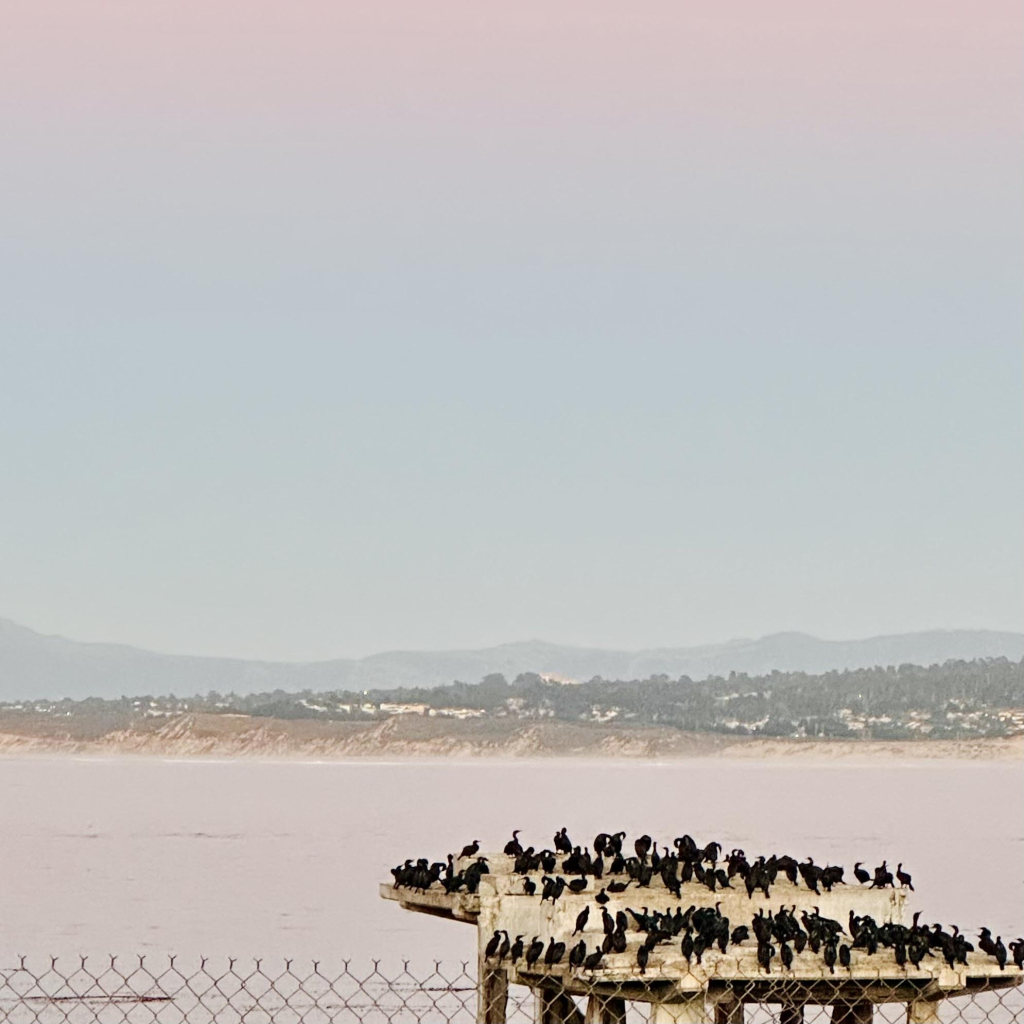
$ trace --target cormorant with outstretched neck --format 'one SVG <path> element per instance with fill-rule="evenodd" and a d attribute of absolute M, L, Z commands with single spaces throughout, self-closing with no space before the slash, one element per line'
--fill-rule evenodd
<path fill-rule="evenodd" d="M 521 830 L 517 829 L 512 831 L 512 837 L 505 846 L 503 851 L 506 855 L 513 856 L 518 856 L 523 852 L 523 848 L 518 840 L 518 835 Z"/>

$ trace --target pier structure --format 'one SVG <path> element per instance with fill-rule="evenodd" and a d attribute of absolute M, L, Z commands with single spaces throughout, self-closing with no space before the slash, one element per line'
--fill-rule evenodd
<path fill-rule="evenodd" d="M 441 917 L 477 928 L 478 970 L 478 1021 L 482 1024 L 505 1024 L 510 984 L 528 986 L 535 999 L 535 1019 L 544 1024 L 618 1024 L 625 1021 L 628 1003 L 649 1003 L 645 1018 L 657 1024 L 742 1024 L 746 1005 L 776 1004 L 778 1024 L 802 1024 L 807 1007 L 828 1006 L 833 1024 L 870 1024 L 879 1004 L 905 1004 L 908 1024 L 939 1024 L 943 999 L 1022 984 L 1022 972 L 1011 963 L 1001 970 L 991 957 L 975 952 L 951 968 L 937 952 L 917 966 L 897 963 L 892 949 L 880 948 L 875 954 L 851 947 L 849 966 L 826 966 L 821 955 L 805 948 L 786 969 L 775 958 L 767 971 L 758 961 L 756 939 L 730 944 L 724 954 L 717 947 L 704 950 L 699 963 L 682 955 L 679 939 L 653 948 L 642 970 L 636 954 L 646 935 L 630 929 L 625 951 L 606 953 L 594 970 L 568 965 L 566 956 L 558 964 L 511 962 L 484 955 L 493 933 L 564 942 L 567 950 L 582 939 L 590 951 L 599 948 L 604 938 L 601 910 L 594 897 L 607 884 L 588 876 L 583 892 L 564 891 L 556 901 L 541 901 L 541 871 L 526 877 L 513 872 L 513 857 L 500 853 L 485 855 L 488 867 L 475 893 L 446 893 L 440 884 L 423 891 L 382 883 L 379 895 L 409 911 Z M 711 891 L 696 882 L 684 883 L 677 899 L 656 875 L 648 887 L 629 886 L 623 893 L 605 893 L 607 912 L 650 909 L 664 912 L 716 906 L 734 928 L 782 907 L 837 920 L 846 928 L 851 913 L 881 923 L 909 924 L 908 893 L 904 887 L 878 889 L 843 883 L 819 894 L 780 875 L 770 889 L 770 898 L 757 891 L 751 898 L 736 877 L 736 888 Z M 590 906 L 589 918 L 582 931 L 574 934 L 579 913 Z M 525 877 L 536 883 L 536 895 L 524 892 Z M 581 1012 L 573 996 L 585 999 L 585 1011 Z M 579 876 L 565 875 L 566 883 Z"/>

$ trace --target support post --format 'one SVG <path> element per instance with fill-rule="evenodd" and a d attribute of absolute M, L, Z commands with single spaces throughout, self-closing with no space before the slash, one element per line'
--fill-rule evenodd
<path fill-rule="evenodd" d="M 652 1007 L 651 1024 L 705 1024 L 709 1021 L 705 1000 L 705 993 L 701 993 L 669 1002 L 656 1003 Z"/>
<path fill-rule="evenodd" d="M 481 958 L 479 973 L 477 1019 L 478 1024 L 505 1024 L 506 1019 L 508 992 L 508 974 L 505 969 L 492 966 Z"/>
<path fill-rule="evenodd" d="M 872 1003 L 868 1000 L 861 1000 L 856 1002 L 846 1002 L 833 1004 L 831 1017 L 833 1024 L 872 1024 L 874 1008 Z"/>
<path fill-rule="evenodd" d="M 715 1024 L 744 1024 L 744 1007 L 742 1002 L 735 994 L 731 994 L 715 1003 Z"/>
<path fill-rule="evenodd" d="M 942 999 L 926 999 L 922 998 L 911 1001 L 908 1005 L 908 1011 L 907 1018 L 908 1024 L 940 1024 L 939 1008 Z"/>
<path fill-rule="evenodd" d="M 780 1008 L 779 1024 L 803 1024 L 804 1020 L 804 1006 L 801 1004 L 797 1005 L 791 1004 L 785 1004 Z"/>
<path fill-rule="evenodd" d="M 625 1024 L 626 1018 L 625 1000 L 621 997 L 609 996 L 603 996 L 596 994 L 591 994 L 588 999 L 584 1020 L 585 1024 Z"/>
<path fill-rule="evenodd" d="M 583 1018 L 571 997 L 560 986 L 550 985 L 541 985 L 536 988 L 537 1008 L 536 1020 L 541 1024 L 583 1024 Z"/>

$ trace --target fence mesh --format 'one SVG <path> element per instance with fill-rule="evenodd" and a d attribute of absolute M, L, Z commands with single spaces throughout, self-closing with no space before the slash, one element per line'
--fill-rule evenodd
<path fill-rule="evenodd" d="M 0 969 L 0 1021 L 16 1024 L 248 1024 L 294 1024 L 506 1021 L 577 1022 L 669 1021 L 768 1024 L 895 1022 L 918 1024 L 1002 1024 L 1024 1020 L 1024 998 L 1017 974 L 973 984 L 970 990 L 944 984 L 939 976 L 929 982 L 892 979 L 833 979 L 702 977 L 699 982 L 655 969 L 627 980 L 604 981 L 579 969 L 536 970 L 529 973 L 486 966 L 481 986 L 475 964 L 434 962 L 417 968 L 406 960 L 389 966 L 377 959 L 359 964 L 346 959 L 331 967 L 321 961 L 210 959 L 186 962 L 176 957 L 82 957 L 71 960 L 52 958 L 44 961 L 24 959 Z"/>

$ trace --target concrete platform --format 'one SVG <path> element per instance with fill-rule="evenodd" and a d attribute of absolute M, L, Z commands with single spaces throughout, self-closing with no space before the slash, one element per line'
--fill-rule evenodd
<path fill-rule="evenodd" d="M 606 955 L 595 971 L 536 963 L 531 967 L 486 961 L 482 952 L 496 929 L 523 936 L 527 944 L 534 936 L 566 942 L 567 949 L 582 938 L 591 952 L 604 940 L 600 909 L 593 897 L 610 881 L 624 881 L 625 875 L 588 880 L 587 889 L 577 895 L 566 889 L 556 902 L 541 902 L 541 871 L 529 875 L 537 885 L 536 896 L 523 893 L 523 876 L 512 873 L 513 859 L 502 853 L 486 855 L 491 873 L 481 877 L 478 894 L 446 894 L 439 885 L 424 892 L 381 884 L 380 895 L 411 911 L 445 917 L 477 926 L 481 1021 L 503 1022 L 508 984 L 527 985 L 538 995 L 538 1021 L 583 1021 L 569 996 L 590 998 L 589 1021 L 622 1021 L 627 1001 L 651 1002 L 653 1021 L 742 1021 L 744 1003 L 776 1003 L 791 1008 L 782 1016 L 791 1024 L 801 1021 L 803 1004 L 832 1004 L 834 1020 L 855 1024 L 871 1020 L 874 1003 L 906 1003 L 909 1020 L 919 1024 L 937 1021 L 942 999 L 982 990 L 1020 985 L 1024 977 L 1011 963 L 1003 972 L 986 954 L 969 954 L 967 964 L 949 968 L 940 956 L 928 958 L 918 967 L 897 965 L 892 950 L 884 949 L 872 956 L 853 948 L 849 969 L 836 965 L 832 975 L 820 956 L 805 950 L 786 971 L 776 956 L 768 973 L 756 962 L 757 940 L 729 945 L 725 955 L 715 949 L 704 952 L 701 964 L 686 962 L 676 941 L 655 947 L 643 974 L 636 963 L 636 952 L 646 936 L 637 930 L 628 931 L 626 952 Z M 695 882 L 684 884 L 678 899 L 656 878 L 648 888 L 632 885 L 622 894 L 607 893 L 609 914 L 628 908 L 664 912 L 717 905 L 732 927 L 749 924 L 759 910 L 776 911 L 782 906 L 835 919 L 846 929 L 850 912 L 884 922 L 910 924 L 907 889 L 871 889 L 855 884 L 839 885 L 819 895 L 780 876 L 767 899 L 759 892 L 748 898 L 741 879 L 734 879 L 735 888 L 713 892 Z M 590 918 L 582 934 L 572 936 L 577 915 L 589 905 Z"/>

